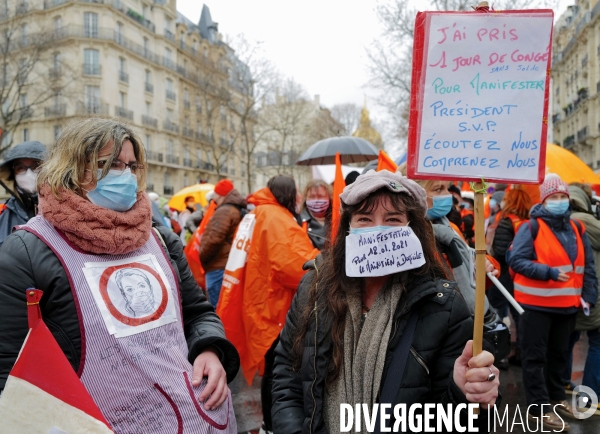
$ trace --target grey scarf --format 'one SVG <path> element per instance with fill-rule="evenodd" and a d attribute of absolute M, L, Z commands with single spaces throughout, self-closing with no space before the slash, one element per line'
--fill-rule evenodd
<path fill-rule="evenodd" d="M 361 328 L 362 318 L 362 301 L 359 288 L 347 294 L 348 312 L 346 316 L 344 336 L 344 353 L 343 364 L 340 374 L 335 382 L 326 388 L 324 412 L 326 428 L 329 433 L 339 432 L 340 426 L 340 404 L 344 403 L 352 405 L 366 403 L 371 408 L 377 401 L 381 383 L 387 349 L 392 329 L 394 313 L 403 291 L 402 286 L 394 283 L 391 287 L 386 286 L 379 292 Z M 367 432 L 364 420 L 361 427 L 363 433 Z"/>

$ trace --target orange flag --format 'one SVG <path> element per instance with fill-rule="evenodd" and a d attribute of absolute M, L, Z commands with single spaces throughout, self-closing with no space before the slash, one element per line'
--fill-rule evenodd
<path fill-rule="evenodd" d="M 333 243 L 337 234 L 338 230 L 340 215 L 341 204 L 340 195 L 343 191 L 345 187 L 345 179 L 342 171 L 341 162 L 341 157 L 340 153 L 336 153 L 336 170 L 333 191 L 332 209 L 331 230 L 331 243 Z"/>
<path fill-rule="evenodd" d="M 378 163 L 376 171 L 387 170 L 391 172 L 395 172 L 397 170 L 398 166 L 389 156 L 384 150 L 380 150 L 379 153 L 378 159 Z"/>
<path fill-rule="evenodd" d="M 205 289 L 205 273 L 201 264 L 199 256 L 199 252 L 201 239 L 207 225 L 214 213 L 217 206 L 214 199 L 209 206 L 202 220 L 200 225 L 188 242 L 184 249 L 185 254 L 191 271 L 196 281 L 201 288 Z"/>

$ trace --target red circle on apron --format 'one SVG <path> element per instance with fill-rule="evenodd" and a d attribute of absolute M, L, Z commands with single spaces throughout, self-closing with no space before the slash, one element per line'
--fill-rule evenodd
<path fill-rule="evenodd" d="M 99 283 L 100 293 L 110 313 L 119 321 L 124 324 L 131 326 L 137 326 L 142 325 L 160 318 L 166 309 L 168 301 L 168 295 L 167 290 L 162 280 L 157 272 L 149 266 L 139 263 L 131 263 L 108 267 L 103 273 Z M 108 293 L 107 287 L 110 278 L 114 272 L 122 268 L 140 269 L 150 273 L 159 283 L 161 287 L 162 299 L 160 304 L 156 311 L 151 314 L 144 317 L 134 318 L 122 314 L 114 305 Z"/>

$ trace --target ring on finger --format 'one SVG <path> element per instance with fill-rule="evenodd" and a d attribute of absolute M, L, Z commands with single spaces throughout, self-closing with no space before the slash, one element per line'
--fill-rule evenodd
<path fill-rule="evenodd" d="M 490 373 L 487 378 L 487 382 L 488 381 L 490 382 L 495 380 L 496 376 L 493 371 L 491 367 L 488 367 Z"/>

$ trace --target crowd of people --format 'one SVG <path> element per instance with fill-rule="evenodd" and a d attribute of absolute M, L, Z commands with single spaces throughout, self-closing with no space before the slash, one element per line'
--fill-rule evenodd
<path fill-rule="evenodd" d="M 539 188 L 539 199 L 519 186 L 493 185 L 486 200 L 486 271 L 496 277 L 526 311 L 520 316 L 493 283 L 488 281 L 484 323 L 484 351 L 474 357 L 471 339 L 475 304 L 473 199 L 456 183 L 439 180 L 409 180 L 404 166 L 395 172 L 368 170 L 347 177 L 340 210 L 333 210 L 333 187 L 323 180 L 311 180 L 301 192 L 292 177 L 278 174 L 263 188 L 244 198 L 228 178 L 217 182 L 204 208 L 191 196 L 185 198 L 185 208 L 176 213 L 146 189 L 145 153 L 140 139 L 132 129 L 110 119 L 88 119 L 68 126 L 48 150 L 39 142 L 23 142 L 8 151 L 0 165 L 0 183 L 11 196 L 0 209 L 0 392 L 5 385 L 28 331 L 26 289 L 42 289 L 41 315 L 66 357 L 115 432 L 150 432 L 143 418 L 123 418 L 123 406 L 137 400 L 140 408 L 166 400 L 171 404 L 155 407 L 163 424 L 185 427 L 185 432 L 209 432 L 214 428 L 237 433 L 228 385 L 241 369 L 248 380 L 260 373 L 264 433 L 339 432 L 340 404 L 479 403 L 482 410 L 478 432 L 487 432 L 486 412 L 499 402 L 500 369 L 509 369 L 510 363 L 521 364 L 529 417 L 558 432 L 570 429 L 551 409 L 565 418 L 575 418 L 575 411 L 565 397 L 575 386 L 571 381 L 573 349 L 583 332 L 587 332 L 589 348 L 582 382 L 600 396 L 600 318 L 597 271 L 600 248 L 600 222 L 596 217 L 592 190 L 586 185 L 568 185 L 555 175 L 548 175 Z M 414 236 L 425 263 L 403 271 L 350 277 L 347 271 L 347 240 L 358 235 L 383 233 L 398 227 L 408 228 Z M 252 222 L 251 241 L 242 245 L 247 258 L 236 304 L 222 298 L 228 283 L 224 279 L 239 226 Z M 197 242 L 198 267 L 190 267 L 183 246 Z M 124 362 L 108 369 L 103 355 L 110 346 Z M 228 321 L 235 321 L 239 334 L 227 335 Z M 511 347 L 510 324 L 514 325 Z"/>

